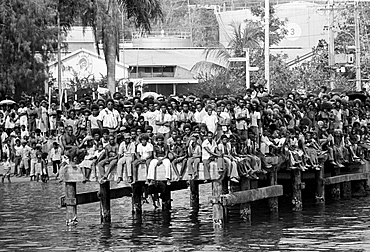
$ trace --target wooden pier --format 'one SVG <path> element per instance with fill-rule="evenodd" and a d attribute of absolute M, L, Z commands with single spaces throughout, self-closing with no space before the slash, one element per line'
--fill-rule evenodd
<path fill-rule="evenodd" d="M 248 178 L 241 178 L 238 186 L 234 184 L 232 192 L 229 191 L 229 182 L 227 176 L 222 180 L 218 180 L 219 176 L 216 165 L 211 163 L 211 174 L 212 180 L 207 182 L 212 184 L 209 200 L 213 213 L 213 222 L 215 226 L 223 226 L 228 220 L 229 208 L 239 205 L 240 218 L 246 221 L 251 221 L 252 210 L 250 202 L 267 199 L 270 212 L 278 213 L 278 198 L 283 195 L 291 197 L 292 211 L 300 211 L 304 208 L 302 192 L 309 184 L 314 190 L 308 191 L 316 200 L 316 204 L 324 204 L 327 197 L 337 200 L 345 198 L 365 196 L 367 186 L 368 188 L 370 162 L 356 164 L 341 169 L 325 164 L 325 169 L 305 171 L 297 170 L 280 170 L 276 167 L 272 168 L 268 174 L 261 176 L 259 180 L 252 180 Z M 110 201 L 117 198 L 132 197 L 132 213 L 140 218 L 142 212 L 143 190 L 148 187 L 145 183 L 145 166 L 138 169 L 142 174 L 137 182 L 123 187 L 111 189 L 109 184 L 117 179 L 114 170 L 108 181 L 100 185 L 100 189 L 96 191 L 80 193 L 76 192 L 77 184 L 83 180 L 82 173 L 77 169 L 69 166 L 64 169 L 65 195 L 60 198 L 60 206 L 66 208 L 66 225 L 77 225 L 77 206 L 96 202 L 100 202 L 101 223 L 111 223 L 111 216 Z M 171 185 L 166 185 L 164 170 L 157 170 L 156 187 L 159 191 L 162 204 L 162 211 L 169 211 L 171 207 L 171 191 L 190 189 L 189 207 L 194 208 L 199 208 L 199 186 L 205 183 L 202 164 L 199 169 L 199 180 L 189 180 L 171 181 Z"/>

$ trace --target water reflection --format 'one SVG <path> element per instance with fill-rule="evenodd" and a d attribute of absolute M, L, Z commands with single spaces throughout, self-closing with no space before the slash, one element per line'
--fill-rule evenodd
<path fill-rule="evenodd" d="M 58 209 L 58 200 L 64 190 L 63 185 L 51 181 L 51 183 L 17 183 L 0 185 L 0 251 L 16 251 L 20 250 L 31 251 L 41 250 L 48 251 L 65 251 L 69 250 L 88 251 L 195 251 L 243 251 L 247 250 L 280 251 L 302 250 L 307 251 L 370 251 L 370 232 L 368 228 L 370 221 L 370 205 L 367 198 L 343 200 L 324 205 L 305 204 L 303 212 L 292 212 L 289 204 L 282 199 L 279 203 L 280 208 L 277 216 L 270 216 L 266 202 L 252 206 L 252 223 L 245 223 L 238 218 L 238 208 L 232 209 L 230 223 L 223 229 L 216 230 L 213 228 L 211 207 L 207 204 L 210 186 L 206 185 L 200 186 L 200 205 L 198 209 L 191 209 L 188 191 L 174 192 L 172 196 L 174 200 L 171 212 L 154 211 L 151 205 L 145 205 L 141 218 L 133 218 L 131 211 L 131 200 L 126 198 L 112 201 L 112 224 L 100 225 L 99 203 L 78 206 L 78 227 L 70 228 L 65 227 L 65 209 Z M 99 185 L 93 184 L 86 185 L 78 184 L 78 192 L 97 189 Z"/>

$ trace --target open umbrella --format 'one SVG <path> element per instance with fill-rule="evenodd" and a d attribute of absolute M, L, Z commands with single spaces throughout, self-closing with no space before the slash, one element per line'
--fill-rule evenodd
<path fill-rule="evenodd" d="M 349 100 L 353 100 L 358 99 L 362 101 L 363 103 L 366 99 L 368 97 L 364 94 L 360 92 L 351 92 L 346 95 L 349 97 Z"/>
<path fill-rule="evenodd" d="M 153 97 L 151 98 L 156 99 L 161 95 L 155 92 L 146 92 L 142 94 L 141 99 L 144 100 L 146 98 Z"/>
<path fill-rule="evenodd" d="M 17 103 L 15 101 L 11 100 L 2 100 L 1 102 L 0 100 L 0 105 L 11 105 Z"/>

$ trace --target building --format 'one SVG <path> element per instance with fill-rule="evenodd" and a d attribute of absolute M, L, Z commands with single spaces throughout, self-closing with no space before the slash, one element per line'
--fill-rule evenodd
<path fill-rule="evenodd" d="M 192 92 L 192 87 L 198 83 L 198 82 L 191 70 L 196 63 L 204 59 L 204 48 L 176 48 L 156 49 L 142 48 L 138 49 L 130 48 L 122 52 L 124 63 L 129 66 L 129 79 L 134 82 L 141 81 L 144 91 L 151 91 L 166 95 Z"/>
<path fill-rule="evenodd" d="M 163 30 L 158 32 L 153 31 L 148 35 L 143 35 L 133 34 L 132 40 L 120 44 L 120 62 L 116 62 L 116 78 L 120 83 L 119 87 L 124 87 L 128 82 L 132 82 L 136 85 L 140 85 L 143 91 L 152 91 L 166 95 L 178 93 L 187 93 L 191 92 L 191 87 L 198 82 L 191 70 L 196 63 L 204 59 L 203 53 L 205 48 L 190 48 L 190 34 L 185 32 L 168 33 Z M 106 67 L 102 47 L 100 46 L 100 57 L 96 52 L 95 42 L 91 28 L 73 27 L 64 39 L 64 43 L 68 46 L 62 50 L 62 87 L 68 89 L 73 88 L 70 82 L 76 78 L 82 80 L 92 79 L 99 80 L 106 75 Z M 58 63 L 55 58 L 48 66 L 50 77 L 58 79 Z"/>
<path fill-rule="evenodd" d="M 286 3 L 274 5 L 276 16 L 283 20 L 287 20 L 286 28 L 288 31 L 286 38 L 281 41 L 279 45 L 271 47 L 271 53 L 287 54 L 288 58 L 288 61 L 295 59 L 297 56 L 304 55 L 312 51 L 312 48 L 318 45 L 319 40 L 324 39 L 328 40 L 328 11 L 325 10 L 325 5 L 322 1 L 321 4 L 312 1 L 308 2 L 300 1 L 294 1 Z M 226 47 L 231 39 L 232 29 L 229 25 L 233 22 L 238 22 L 242 23 L 244 19 L 257 20 L 252 14 L 250 7 L 246 7 L 241 5 L 237 5 L 233 8 L 222 8 L 222 6 L 215 9 L 215 12 L 219 25 L 220 42 Z"/>
<path fill-rule="evenodd" d="M 78 81 L 82 83 L 82 86 L 86 85 L 93 80 L 98 81 L 105 77 L 107 73 L 106 63 L 104 57 L 99 55 L 96 53 L 83 48 L 74 51 L 70 53 L 66 53 L 61 59 L 61 77 L 62 89 L 73 89 L 77 87 L 72 84 Z M 117 80 L 126 80 L 128 77 L 128 72 L 129 66 L 117 61 L 116 66 L 116 76 Z M 54 61 L 48 64 L 49 76 L 57 80 L 58 74 L 58 61 Z M 54 81 L 54 88 L 57 88 L 57 81 Z"/>

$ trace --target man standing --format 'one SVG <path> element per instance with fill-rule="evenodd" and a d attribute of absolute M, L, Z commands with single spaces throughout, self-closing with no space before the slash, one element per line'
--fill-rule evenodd
<path fill-rule="evenodd" d="M 114 102 L 112 99 L 108 99 L 106 104 L 106 108 L 105 108 L 99 112 L 101 113 L 99 114 L 101 121 L 102 122 L 98 121 L 99 124 L 102 123 L 102 128 L 104 129 L 108 129 L 110 134 L 114 134 L 115 135 L 119 129 L 120 125 L 121 119 L 119 112 L 112 106 L 114 106 Z"/>

